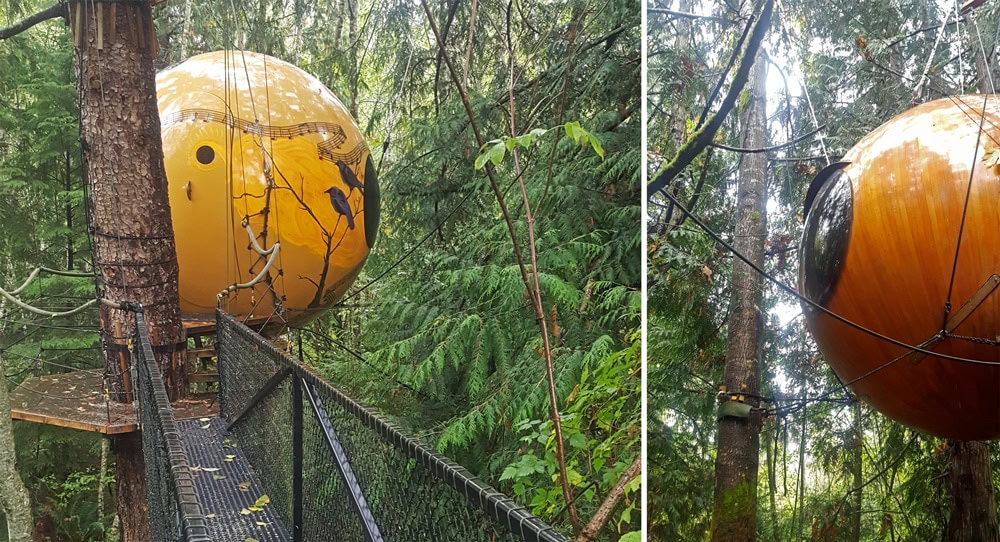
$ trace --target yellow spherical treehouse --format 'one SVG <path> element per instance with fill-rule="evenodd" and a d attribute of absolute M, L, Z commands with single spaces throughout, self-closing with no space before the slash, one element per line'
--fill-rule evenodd
<path fill-rule="evenodd" d="M 179 262 L 181 310 L 184 314 L 213 315 L 220 291 L 261 278 L 252 288 L 236 289 L 224 299 L 225 310 L 248 317 L 274 317 L 296 324 L 314 317 L 340 299 L 359 274 L 378 231 L 379 194 L 375 171 L 364 137 L 353 118 L 336 96 L 315 78 L 289 63 L 261 54 L 237 51 L 220 51 L 196 56 L 156 75 L 166 173 Z"/>
<path fill-rule="evenodd" d="M 959 96 L 926 103 L 899 115 L 864 138 L 847 153 L 843 160 L 820 173 L 810 189 L 800 259 L 800 292 L 823 307 L 862 326 L 906 344 L 972 361 L 946 359 L 904 348 L 851 327 L 805 305 L 806 319 L 819 347 L 837 375 L 874 408 L 900 422 L 938 436 L 968 440 L 1000 438 L 1000 211 L 1000 99 L 990 96 L 984 114 L 984 96 Z"/>

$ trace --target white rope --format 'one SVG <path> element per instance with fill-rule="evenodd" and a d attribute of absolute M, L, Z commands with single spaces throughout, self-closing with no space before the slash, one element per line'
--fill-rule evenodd
<path fill-rule="evenodd" d="M 255 235 L 249 224 L 244 224 L 253 247 L 260 255 L 268 257 L 264 266 L 260 272 L 253 279 L 246 283 L 237 283 L 230 286 L 221 291 L 217 297 L 220 304 L 224 296 L 238 289 L 245 289 L 253 287 L 267 276 L 269 270 L 279 254 L 280 242 L 275 242 L 270 249 L 264 250 L 258 243 Z"/>
<path fill-rule="evenodd" d="M 51 311 L 39 308 L 22 301 L 17 296 L 25 290 L 43 271 L 50 274 L 79 278 L 93 278 L 92 274 L 64 271 L 43 267 L 37 267 L 31 272 L 26 280 L 17 288 L 11 291 L 0 288 L 0 295 L 18 307 L 29 312 L 46 317 L 59 317 L 73 315 L 99 302 L 104 305 L 114 308 L 124 308 L 124 304 L 101 298 L 92 299 L 75 308 L 64 311 Z"/>
<path fill-rule="evenodd" d="M 98 299 L 92 299 L 77 307 L 67 311 L 57 312 L 50 311 L 38 308 L 24 302 L 0 287 L 0 295 L 17 306 L 25 310 L 42 316 L 55 317 L 68 316 L 79 312 L 97 303 Z"/>
<path fill-rule="evenodd" d="M 265 250 L 257 243 L 256 236 L 248 223 L 244 224 L 244 225 L 253 246 L 253 247 L 260 255 L 265 256 L 271 255 L 272 253 L 277 251 L 278 244 L 280 244 L 276 242 L 269 250 Z"/>
<path fill-rule="evenodd" d="M 21 286 L 10 292 L 13 295 L 18 295 L 37 278 L 41 272 L 63 276 L 78 278 L 92 278 L 93 274 L 58 270 L 40 266 L 35 268 Z"/>

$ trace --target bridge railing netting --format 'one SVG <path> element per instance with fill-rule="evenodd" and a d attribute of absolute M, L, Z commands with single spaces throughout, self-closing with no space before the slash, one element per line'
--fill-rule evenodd
<path fill-rule="evenodd" d="M 151 539 L 156 541 L 207 542 L 211 540 L 194 487 L 192 476 L 175 423 L 166 389 L 154 359 L 152 347 L 141 313 L 136 313 L 136 332 L 132 345 L 132 365 L 136 370 L 135 387 L 146 472 L 145 478 Z"/>
<path fill-rule="evenodd" d="M 357 403 L 233 317 L 220 311 L 217 316 L 221 409 L 241 450 L 246 454 L 267 491 L 270 501 L 297 539 L 312 542 L 340 540 L 436 541 L 564 541 L 563 535 L 449 459 L 434 452 L 361 404 Z M 301 465 L 295 464 L 297 442 L 301 442 Z M 300 428 L 301 439 L 296 439 L 296 426 Z M 347 461 L 337 462 L 338 454 Z"/>

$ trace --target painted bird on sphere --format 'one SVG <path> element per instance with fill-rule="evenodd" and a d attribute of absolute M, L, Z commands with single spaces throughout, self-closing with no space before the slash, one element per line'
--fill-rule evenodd
<path fill-rule="evenodd" d="M 364 194 L 363 186 L 356 175 L 346 163 L 342 160 L 337 160 L 337 166 L 340 172 L 342 180 L 349 188 L 349 193 L 354 191 L 352 190 L 356 188 L 363 194 Z"/>
<path fill-rule="evenodd" d="M 331 204 L 335 211 L 341 215 L 345 216 L 347 220 L 349 229 L 354 229 L 355 227 L 354 218 L 346 195 L 337 186 L 332 186 L 324 192 L 329 193 Z"/>

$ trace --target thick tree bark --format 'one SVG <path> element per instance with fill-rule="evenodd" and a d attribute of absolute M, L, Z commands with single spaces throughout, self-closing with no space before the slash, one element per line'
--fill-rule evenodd
<path fill-rule="evenodd" d="M 989 443 L 984 441 L 965 441 L 949 440 L 950 470 L 948 478 L 948 485 L 951 503 L 951 512 L 947 528 L 946 540 L 950 542 L 995 542 L 999 540 L 989 449 Z"/>
<path fill-rule="evenodd" d="M 718 447 L 712 521 L 712 540 L 718 542 L 737 542 L 754 540 L 756 535 L 756 511 L 760 421 L 756 413 L 746 417 L 722 417 L 718 423 Z M 728 343 L 724 382 L 727 392 L 742 395 L 747 402 L 755 405 L 760 381 L 759 360 L 762 343 L 763 314 L 761 310 L 762 278 L 748 266 L 736 260 L 733 267 L 731 314 L 728 324 Z M 737 193 L 737 222 L 734 247 L 759 266 L 763 264 L 766 229 L 766 182 L 767 156 L 762 153 L 742 156 Z M 766 146 L 766 106 L 765 97 L 766 63 L 756 62 L 751 72 L 746 104 L 742 117 L 744 133 L 742 144 L 745 148 Z"/>
<path fill-rule="evenodd" d="M 0 378 L 0 509 L 6 517 L 6 528 L 10 542 L 31 542 L 33 525 L 29 495 L 16 469 L 16 460 L 12 427 L 12 420 L 9 414 L 10 410 L 9 396 L 5 379 Z M 0 375 L 7 374 L 3 356 L 0 356 Z"/>
<path fill-rule="evenodd" d="M 100 272 L 103 297 L 117 301 L 131 301 L 142 305 L 156 358 L 172 398 L 184 389 L 183 355 L 184 343 L 178 301 L 178 270 L 163 161 L 153 64 L 156 39 L 148 2 L 71 4 L 71 28 L 76 49 L 77 86 L 86 177 L 90 192 L 90 226 L 93 236 L 94 261 Z M 142 449 L 138 433 L 115 437 L 117 504 L 122 542 L 150 540 L 146 515 Z M 132 399 L 128 362 L 128 340 L 135 321 L 129 312 L 101 307 L 101 329 L 108 382 L 114 400 L 127 401 Z"/>

